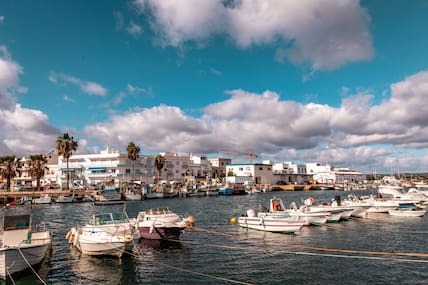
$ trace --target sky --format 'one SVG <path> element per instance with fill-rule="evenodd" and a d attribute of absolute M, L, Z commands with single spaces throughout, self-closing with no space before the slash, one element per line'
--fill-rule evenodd
<path fill-rule="evenodd" d="M 344 0 L 133 0 L 125 1 L 103 0 L 49 0 L 41 1 L 1 0 L 0 5 L 0 155 L 26 156 L 38 153 L 46 153 L 55 147 L 56 138 L 66 132 L 78 141 L 78 153 L 93 153 L 109 147 L 126 153 L 126 145 L 132 141 L 141 148 L 141 154 L 155 154 L 162 152 L 190 153 L 212 157 L 231 157 L 230 152 L 242 153 L 232 156 L 234 162 L 249 162 L 246 153 L 258 154 L 253 163 L 263 160 L 328 163 L 336 167 L 347 167 L 366 173 L 428 172 L 428 32 L 428 1 Z"/>

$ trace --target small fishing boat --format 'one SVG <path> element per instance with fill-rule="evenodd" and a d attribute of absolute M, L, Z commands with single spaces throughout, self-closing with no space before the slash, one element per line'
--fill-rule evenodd
<path fill-rule="evenodd" d="M 57 203 L 72 203 L 73 201 L 73 195 L 60 195 L 53 200 Z"/>
<path fill-rule="evenodd" d="M 238 220 L 240 227 L 251 229 L 271 232 L 284 233 L 296 233 L 303 227 L 304 223 L 297 218 L 293 217 L 289 215 L 288 216 L 284 214 L 257 213 L 252 209 L 248 209 L 246 216 L 239 217 Z"/>
<path fill-rule="evenodd" d="M 23 271 L 41 263 L 46 256 L 48 251 L 52 245 L 52 237 L 49 231 L 45 229 L 45 225 L 41 224 L 33 228 L 32 225 L 32 218 L 31 207 L 23 206 L 7 207 L 3 210 L 3 216 L 0 234 L 0 278 L 5 279 L 12 274 Z"/>
<path fill-rule="evenodd" d="M 421 217 L 425 215 L 426 214 L 426 210 L 415 205 L 416 204 L 410 203 L 400 203 L 399 207 L 395 209 L 391 210 L 388 211 L 389 215 L 395 216 L 406 217 Z"/>
<path fill-rule="evenodd" d="M 139 212 L 137 218 L 137 226 L 139 230 L 141 237 L 147 239 L 178 239 L 182 231 L 187 228 L 193 228 L 194 220 L 193 216 L 188 216 L 187 218 L 181 217 L 177 214 L 173 212 L 170 208 L 154 208 L 148 210 Z"/>
<path fill-rule="evenodd" d="M 137 201 L 142 200 L 142 194 L 140 192 L 134 191 L 126 191 L 125 194 L 125 200 L 130 201 Z"/>
<path fill-rule="evenodd" d="M 225 187 L 223 187 L 218 190 L 218 195 L 233 195 L 234 189 L 231 187 L 223 186 Z"/>
<path fill-rule="evenodd" d="M 96 201 L 98 202 L 102 202 L 119 201 L 121 200 L 121 193 L 120 193 L 114 188 L 104 188 L 96 197 Z"/>
<path fill-rule="evenodd" d="M 120 258 L 125 251 L 132 249 L 134 240 L 140 238 L 134 222 L 129 219 L 125 212 L 121 213 L 115 213 L 95 214 L 91 216 L 88 223 L 84 226 L 72 227 L 66 236 L 69 242 L 80 251 L 85 254 L 94 256 L 107 255 L 115 256 Z"/>
<path fill-rule="evenodd" d="M 47 194 L 44 194 L 39 197 L 34 199 L 32 199 L 32 203 L 35 204 L 50 204 L 52 201 L 51 197 Z"/>

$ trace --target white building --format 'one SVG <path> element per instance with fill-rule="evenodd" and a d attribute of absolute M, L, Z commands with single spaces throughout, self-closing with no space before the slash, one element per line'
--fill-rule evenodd
<path fill-rule="evenodd" d="M 241 179 L 242 180 L 253 182 L 256 184 L 272 184 L 272 165 L 268 164 L 231 164 L 226 166 L 226 172 L 228 176 L 226 177 L 227 181 L 230 181 L 230 176 L 235 176 L 235 181 L 231 182 L 239 183 Z M 228 175 L 232 173 L 234 175 Z M 245 177 L 240 179 L 239 177 Z"/>
<path fill-rule="evenodd" d="M 100 183 L 115 182 L 113 183 L 126 182 L 136 180 L 144 181 L 146 183 L 152 183 L 154 172 L 153 156 L 140 156 L 135 162 L 134 174 L 132 167 L 131 161 L 127 158 L 127 154 L 122 154 L 118 151 L 107 148 L 99 153 L 95 154 L 83 154 L 70 156 L 69 163 L 70 183 L 75 182 L 85 186 L 90 185 L 94 185 Z M 67 162 L 62 156 L 58 156 L 58 183 L 63 187 L 65 186 L 67 178 Z"/>
<path fill-rule="evenodd" d="M 347 168 L 335 168 L 328 165 L 316 165 L 315 167 L 309 168 L 313 175 L 313 179 L 318 183 L 328 184 L 343 183 L 357 183 L 362 182 L 366 179 L 365 175 L 357 171 Z"/>

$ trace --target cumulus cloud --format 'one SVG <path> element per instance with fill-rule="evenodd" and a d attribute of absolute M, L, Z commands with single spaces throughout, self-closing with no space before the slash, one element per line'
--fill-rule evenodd
<path fill-rule="evenodd" d="M 0 155 L 9 154 L 14 154 L 20 156 L 36 153 L 43 153 L 49 149 L 49 144 L 55 142 L 55 137 L 60 132 L 49 124 L 47 115 L 40 111 L 24 108 L 16 102 L 15 93 L 19 93 L 26 92 L 28 89 L 19 85 L 19 77 L 23 72 L 23 68 L 17 63 L 12 58 L 6 47 L 0 45 L 0 51 L 1 55 L 0 60 Z"/>
<path fill-rule="evenodd" d="M 88 81 L 84 81 L 78 78 L 64 74 L 51 71 L 51 72 L 48 78 L 51 82 L 57 84 L 61 84 L 61 83 L 65 85 L 68 83 L 79 86 L 82 91 L 90 95 L 100 96 L 104 96 L 106 95 L 108 90 L 106 88 L 99 84 L 94 82 Z"/>
<path fill-rule="evenodd" d="M 54 145 L 55 140 L 59 133 L 59 130 L 49 124 L 47 115 L 37 110 L 23 108 L 18 103 L 13 110 L 0 110 L 0 130 L 2 134 L 0 137 L 2 144 L 10 151 L 12 150 L 14 154 L 21 156 L 36 153 L 42 153 L 48 151 Z"/>
<path fill-rule="evenodd" d="M 0 46 L 0 109 L 10 109 L 14 107 L 15 103 L 15 98 L 14 93 L 19 92 L 26 92 L 26 88 L 19 85 L 19 76 L 24 72 L 21 66 L 13 60 L 10 54 L 5 46 Z"/>
<path fill-rule="evenodd" d="M 349 88 L 343 94 L 342 104 L 337 107 L 312 103 L 303 104 L 293 101 L 281 100 L 279 94 L 269 90 L 262 93 L 253 93 L 238 89 L 225 92 L 231 97 L 226 100 L 211 104 L 202 109 L 203 115 L 199 118 L 192 117 L 176 107 L 163 105 L 151 108 L 139 108 L 130 110 L 124 114 L 114 114 L 110 120 L 87 126 L 85 130 L 86 136 L 95 138 L 118 148 L 124 148 L 129 141 L 134 141 L 147 151 L 163 151 L 217 153 L 223 149 L 237 149 L 251 151 L 261 154 L 260 157 L 271 157 L 277 159 L 327 162 L 337 166 L 347 166 L 371 172 L 373 168 L 389 168 L 393 164 L 391 157 L 404 169 L 418 169 L 428 166 L 428 159 L 423 159 L 423 155 L 409 154 L 409 150 L 423 150 L 428 147 L 428 115 L 425 104 L 428 93 L 428 72 L 422 71 L 391 85 L 391 97 L 377 104 L 373 103 L 374 94 L 369 90 L 361 90 L 354 94 Z"/>
<path fill-rule="evenodd" d="M 192 0 L 178 1 L 135 0 L 134 4 L 144 14 L 149 13 L 150 24 L 163 45 L 168 45 L 177 47 L 189 41 L 204 42 L 213 36 L 221 34 L 228 36 L 239 48 L 247 48 L 254 45 L 274 44 L 278 46 L 275 58 L 278 62 L 284 62 L 285 58 L 296 64 L 309 64 L 313 70 L 332 69 L 338 68 L 348 62 L 372 59 L 373 54 L 372 41 L 369 30 L 370 18 L 366 9 L 362 8 L 357 0 L 313 0 L 293 1 L 289 0 L 279 1 L 274 0 L 256 1 L 250 0 L 228 1 L 209 0 L 205 1 Z"/>

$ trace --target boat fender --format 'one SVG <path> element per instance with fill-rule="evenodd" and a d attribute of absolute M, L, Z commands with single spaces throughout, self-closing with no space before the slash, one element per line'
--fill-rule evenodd
<path fill-rule="evenodd" d="M 235 217 L 232 217 L 230 221 L 232 225 L 233 224 L 236 224 L 236 220 L 237 221 Z"/>
<path fill-rule="evenodd" d="M 69 241 L 70 241 L 71 231 L 68 231 L 66 235 L 66 239 Z"/>
<path fill-rule="evenodd" d="M 79 240 L 79 237 L 80 236 L 76 235 L 75 234 L 73 242 L 73 246 L 78 247 L 77 245 Z"/>

